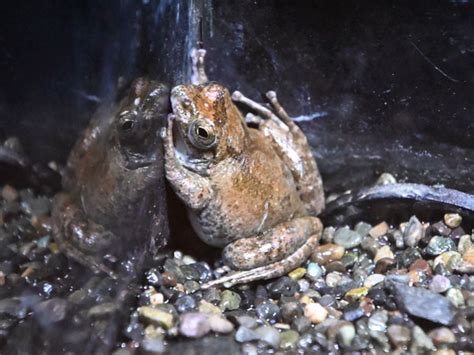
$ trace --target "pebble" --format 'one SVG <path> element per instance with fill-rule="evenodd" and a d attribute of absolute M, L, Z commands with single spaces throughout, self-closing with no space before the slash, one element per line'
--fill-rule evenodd
<path fill-rule="evenodd" d="M 388 327 L 387 332 L 389 338 L 393 345 L 398 348 L 401 347 L 405 346 L 410 343 L 411 338 L 411 334 L 410 329 L 404 326 L 395 324 L 393 324 Z"/>
<path fill-rule="evenodd" d="M 453 240 L 447 237 L 437 236 L 433 236 L 435 237 L 432 237 L 428 245 L 425 249 L 425 252 L 429 255 L 437 256 L 444 252 L 456 250 L 456 246 Z"/>
<path fill-rule="evenodd" d="M 359 299 L 364 296 L 366 296 L 369 290 L 369 288 L 367 287 L 359 287 L 361 288 L 356 288 L 352 289 L 345 294 L 345 298 L 351 301 L 354 301 Z"/>
<path fill-rule="evenodd" d="M 236 341 L 241 343 L 246 342 L 257 340 L 260 338 L 259 334 L 252 330 L 243 326 L 240 326 L 236 332 L 234 337 Z"/>
<path fill-rule="evenodd" d="M 462 217 L 459 214 L 455 213 L 448 213 L 444 215 L 444 221 L 447 226 L 451 228 L 455 228 L 459 227 L 462 221 Z"/>
<path fill-rule="evenodd" d="M 270 301 L 264 301 L 255 308 L 257 316 L 260 318 L 270 322 L 270 323 L 274 323 L 278 321 L 280 317 L 280 308 L 275 304 Z"/>
<path fill-rule="evenodd" d="M 311 321 L 305 316 L 303 316 L 296 318 L 292 323 L 292 327 L 296 329 L 300 334 L 304 332 L 309 329 L 311 325 Z"/>
<path fill-rule="evenodd" d="M 448 328 L 444 327 L 439 327 L 441 328 L 436 328 L 429 332 L 428 335 L 432 340 L 434 344 L 434 345 L 438 346 L 444 344 L 456 343 L 456 338 L 453 332 Z"/>
<path fill-rule="evenodd" d="M 189 312 L 197 309 L 197 304 L 195 300 L 192 296 L 187 295 L 181 296 L 183 297 L 178 298 L 174 304 L 178 312 L 181 313 Z"/>
<path fill-rule="evenodd" d="M 146 322 L 155 324 L 160 326 L 166 329 L 170 329 L 174 323 L 172 314 L 169 313 L 162 310 L 146 306 L 142 306 L 137 309 L 139 314 Z"/>
<path fill-rule="evenodd" d="M 314 252 L 312 254 L 311 259 L 312 261 L 321 265 L 324 265 L 332 261 L 336 261 L 341 259 L 344 254 L 345 250 L 342 246 L 336 244 L 328 243 L 330 244 L 321 245 L 315 248 Z"/>
<path fill-rule="evenodd" d="M 388 224 L 386 222 L 382 222 L 378 224 L 371 229 L 370 228 L 369 234 L 372 238 L 377 239 L 384 235 L 388 232 L 389 228 Z"/>
<path fill-rule="evenodd" d="M 456 314 L 456 309 L 450 301 L 444 297 L 438 294 L 426 289 L 415 287 L 410 287 L 401 283 L 397 283 L 392 286 L 392 290 L 395 295 L 395 299 L 397 304 L 400 309 L 414 316 L 445 325 L 450 325 L 454 322 Z"/>
<path fill-rule="evenodd" d="M 304 276 L 306 273 L 306 269 L 302 267 L 299 267 L 290 272 L 288 275 L 291 279 L 297 281 L 304 277 Z"/>
<path fill-rule="evenodd" d="M 230 321 L 223 317 L 218 315 L 212 315 L 210 316 L 209 317 L 209 323 L 212 331 L 216 333 L 227 334 L 233 331 L 234 330 L 234 326 L 233 325 Z"/>
<path fill-rule="evenodd" d="M 336 229 L 334 227 L 330 226 L 325 228 L 324 228 L 321 239 L 324 243 L 332 243 Z"/>
<path fill-rule="evenodd" d="M 257 327 L 257 320 L 254 318 L 247 315 L 242 315 L 244 316 L 240 316 L 236 317 L 236 320 L 238 324 L 246 328 L 252 329 Z"/>
<path fill-rule="evenodd" d="M 199 338 L 205 335 L 210 332 L 211 326 L 208 318 L 205 314 L 201 313 L 188 313 L 180 315 L 179 333 L 187 337 L 195 338 Z"/>
<path fill-rule="evenodd" d="M 434 259 L 433 263 L 433 267 L 435 268 L 439 265 L 437 264 L 441 264 L 450 272 L 452 272 L 455 266 L 460 262 L 462 258 L 461 254 L 456 251 L 449 251 L 441 254 Z"/>
<path fill-rule="evenodd" d="M 290 349 L 295 347 L 299 339 L 299 335 L 296 331 L 292 330 L 288 330 L 283 332 L 280 334 L 281 339 L 280 342 L 280 348 L 286 350 L 286 349 Z"/>
<path fill-rule="evenodd" d="M 354 231 L 360 234 L 363 238 L 369 235 L 370 230 L 372 229 L 372 225 L 369 224 L 365 222 L 361 221 L 356 224 L 354 228 Z"/>
<path fill-rule="evenodd" d="M 308 280 L 304 279 L 300 279 L 299 281 L 298 279 L 298 292 L 303 293 L 304 293 L 309 290 L 310 286 L 310 284 Z M 1 273 L 0 275 L 0 287 L 1 285 Z"/>
<path fill-rule="evenodd" d="M 431 291 L 438 293 L 442 293 L 448 290 L 451 286 L 450 280 L 446 277 L 441 275 L 435 275 L 431 281 L 429 287 Z"/>
<path fill-rule="evenodd" d="M 327 287 L 336 287 L 340 283 L 342 279 L 342 275 L 338 272 L 332 272 L 327 274 L 325 279 Z"/>
<path fill-rule="evenodd" d="M 374 239 L 371 237 L 366 237 L 362 240 L 361 245 L 362 250 L 363 250 L 369 254 L 369 256 L 374 257 L 376 254 L 379 248 L 378 242 Z"/>
<path fill-rule="evenodd" d="M 151 268 L 145 272 L 145 277 L 148 284 L 152 286 L 157 287 L 161 286 L 163 284 L 163 280 L 162 276 L 159 271 L 155 268 Z"/>
<path fill-rule="evenodd" d="M 314 324 L 319 324 L 324 321 L 327 317 L 328 315 L 328 311 L 322 306 L 318 303 L 310 303 L 305 305 L 304 310 L 304 316 L 305 316 Z"/>
<path fill-rule="evenodd" d="M 465 303 L 463 295 L 460 289 L 456 288 L 453 287 L 448 290 L 446 294 L 446 298 L 454 305 L 457 307 L 460 307 L 464 305 Z"/>
<path fill-rule="evenodd" d="M 474 248 L 472 248 L 468 250 L 463 254 L 463 261 L 469 264 L 474 265 Z"/>
<path fill-rule="evenodd" d="M 230 290 L 224 290 L 221 294 L 221 301 L 219 305 L 220 309 L 223 311 L 230 310 L 228 311 L 240 309 L 239 308 L 241 302 L 241 298 L 239 294 Z"/>
<path fill-rule="evenodd" d="M 200 313 L 217 314 L 221 314 L 222 312 L 220 308 L 204 300 L 201 300 L 198 308 Z"/>
<path fill-rule="evenodd" d="M 466 252 L 471 249 L 473 249 L 473 244 L 471 240 L 471 236 L 466 234 L 466 235 L 461 236 L 458 243 L 458 251 L 460 254 L 464 254 Z"/>
<path fill-rule="evenodd" d="M 420 350 L 434 350 L 434 345 L 431 339 L 419 326 L 415 325 L 412 330 L 412 353 L 416 353 Z"/>
<path fill-rule="evenodd" d="M 213 287 L 212 288 L 206 289 L 203 294 L 203 299 L 208 302 L 216 305 L 220 303 L 221 299 L 221 295 L 219 290 L 217 288 Z"/>
<path fill-rule="evenodd" d="M 256 329 L 255 332 L 258 336 L 260 340 L 268 344 L 274 348 L 277 349 L 280 345 L 281 339 L 281 335 L 278 330 L 273 327 L 269 326 L 263 326 Z"/>
<path fill-rule="evenodd" d="M 293 296 L 296 291 L 297 293 L 297 283 L 289 277 L 284 276 L 279 278 L 275 281 L 270 283 L 267 287 L 269 296 L 274 299 L 278 299 L 283 296 L 287 296 L 288 297 Z"/>
<path fill-rule="evenodd" d="M 394 255 L 392 251 L 391 250 L 390 246 L 386 245 L 385 245 L 378 250 L 374 258 L 374 261 L 377 262 L 382 259 L 385 258 L 393 259 L 394 257 Z"/>
<path fill-rule="evenodd" d="M 53 298 L 39 303 L 34 306 L 35 317 L 38 319 L 43 326 L 49 326 L 53 323 L 59 322 L 65 319 L 67 314 L 68 305 L 66 300 L 59 298 Z"/>
<path fill-rule="evenodd" d="M 377 180 L 375 184 L 376 185 L 381 185 L 396 184 L 397 182 L 396 178 L 391 174 L 389 173 L 382 173 Z"/>
<path fill-rule="evenodd" d="M 2 198 L 8 202 L 12 202 L 17 200 L 19 196 L 19 195 L 16 189 L 13 187 L 9 185 L 5 185 L 2 189 L 1 194 Z"/>
<path fill-rule="evenodd" d="M 289 323 L 295 319 L 303 315 L 303 308 L 301 304 L 297 302 L 286 302 L 288 303 L 284 303 L 281 307 L 281 317 L 284 322 Z"/>
<path fill-rule="evenodd" d="M 311 280 L 315 280 L 323 276 L 323 271 L 320 265 L 316 263 L 312 262 L 310 262 L 307 267 L 306 274 L 307 277 Z"/>
<path fill-rule="evenodd" d="M 421 223 L 416 216 L 412 216 L 408 222 L 403 234 L 404 242 L 407 246 L 412 247 L 414 247 L 418 245 L 418 243 L 422 238 L 424 234 L 424 229 Z"/>
<path fill-rule="evenodd" d="M 368 288 L 370 288 L 376 285 L 381 283 L 385 280 L 385 276 L 381 274 L 373 274 L 369 276 L 364 280 L 364 286 Z"/>
<path fill-rule="evenodd" d="M 343 247 L 346 249 L 351 249 L 356 247 L 360 244 L 362 240 L 362 236 L 358 233 L 348 228 L 350 227 L 344 227 L 336 230 L 334 237 L 334 243 Z"/>
<path fill-rule="evenodd" d="M 450 232 L 451 234 L 451 230 L 444 222 L 443 224 L 442 220 L 431 225 L 430 230 L 431 228 L 432 234 L 436 234 L 444 236 L 449 236 Z"/>
<path fill-rule="evenodd" d="M 337 335 L 337 336 L 339 343 L 345 347 L 350 347 L 354 338 L 355 338 L 356 332 L 354 325 L 351 322 L 343 321 L 338 324 Z"/>

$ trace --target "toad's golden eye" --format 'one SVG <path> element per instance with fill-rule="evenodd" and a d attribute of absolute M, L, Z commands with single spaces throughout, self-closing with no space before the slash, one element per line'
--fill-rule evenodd
<path fill-rule="evenodd" d="M 196 148 L 203 149 L 208 149 L 212 147 L 216 142 L 216 138 L 214 133 L 212 127 L 206 125 L 197 121 L 195 121 L 190 124 L 189 128 L 188 137 L 190 141 Z"/>

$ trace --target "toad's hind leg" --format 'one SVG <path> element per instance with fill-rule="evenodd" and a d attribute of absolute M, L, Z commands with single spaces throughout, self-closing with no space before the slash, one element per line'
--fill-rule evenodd
<path fill-rule="evenodd" d="M 192 64 L 191 83 L 195 85 L 205 84 L 208 83 L 208 78 L 205 71 L 205 60 L 206 50 L 193 48 L 190 53 Z"/>
<path fill-rule="evenodd" d="M 305 261 L 318 244 L 322 230 L 322 225 L 318 218 L 312 217 L 304 217 L 283 224 L 268 232 L 267 237 L 277 238 L 273 241 L 267 240 L 257 245 L 261 250 L 252 248 L 252 250 L 240 250 L 239 245 L 235 243 L 246 243 L 250 246 L 258 239 L 266 236 L 248 238 L 236 241 L 233 245 L 234 250 L 229 253 L 229 248 L 224 251 L 224 258 L 232 267 L 247 268 L 252 264 L 257 266 L 248 270 L 233 272 L 216 280 L 207 283 L 201 288 L 208 288 L 216 285 L 223 284 L 227 287 L 237 284 L 282 276 L 295 268 Z M 304 241 L 295 249 L 288 249 L 289 253 L 282 252 L 278 247 L 278 243 L 293 236 L 298 232 L 303 232 Z M 282 240 L 280 236 L 273 234 L 284 230 L 286 233 Z M 229 261 L 229 255 L 225 255 L 227 252 L 234 260 Z M 271 247 L 265 253 L 266 246 Z M 306 232 L 310 234 L 305 236 Z"/>

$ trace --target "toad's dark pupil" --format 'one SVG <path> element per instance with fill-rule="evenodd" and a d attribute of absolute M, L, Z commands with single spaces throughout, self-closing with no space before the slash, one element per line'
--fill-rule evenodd
<path fill-rule="evenodd" d="M 134 126 L 133 121 L 129 120 L 127 121 L 125 121 L 122 125 L 122 129 L 125 130 L 129 130 Z"/>
<path fill-rule="evenodd" d="M 197 130 L 198 135 L 202 138 L 208 138 L 209 136 L 208 132 L 204 129 L 199 127 Z"/>

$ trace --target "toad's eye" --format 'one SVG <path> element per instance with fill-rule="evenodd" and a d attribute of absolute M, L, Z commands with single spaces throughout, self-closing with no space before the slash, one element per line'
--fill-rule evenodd
<path fill-rule="evenodd" d="M 195 146 L 200 149 L 208 149 L 212 147 L 216 142 L 216 138 L 212 128 L 200 122 L 195 121 L 191 123 L 189 128 L 188 137 L 191 142 Z"/>
<path fill-rule="evenodd" d="M 120 127 L 122 131 L 129 131 L 134 128 L 135 122 L 132 120 L 125 120 L 121 122 L 121 126 Z"/>

